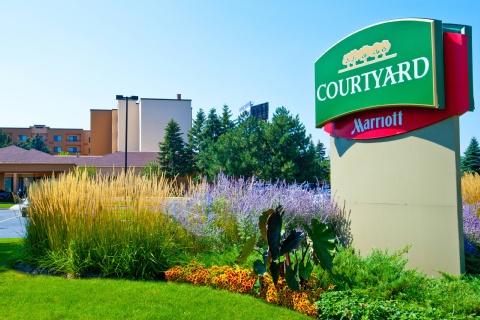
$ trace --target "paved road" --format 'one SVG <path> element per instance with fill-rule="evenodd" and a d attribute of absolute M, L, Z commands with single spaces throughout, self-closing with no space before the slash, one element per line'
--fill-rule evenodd
<path fill-rule="evenodd" d="M 22 217 L 18 205 L 16 205 L 9 209 L 0 209 L 0 238 L 19 238 L 25 236 L 25 224 L 27 223 L 27 219 Z"/>

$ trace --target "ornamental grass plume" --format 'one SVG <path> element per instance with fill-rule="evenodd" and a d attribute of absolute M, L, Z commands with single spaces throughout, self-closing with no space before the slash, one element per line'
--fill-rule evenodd
<path fill-rule="evenodd" d="M 464 173 L 461 179 L 462 197 L 464 201 L 470 204 L 480 203 L 480 175 L 473 173 Z M 477 209 L 476 215 L 480 214 Z M 476 208 L 480 209 L 480 207 Z"/>
<path fill-rule="evenodd" d="M 175 199 L 179 192 L 174 184 L 163 177 L 156 179 L 150 179 L 136 175 L 132 170 L 114 177 L 102 173 L 91 177 L 84 171 L 75 171 L 35 182 L 29 189 L 29 221 L 25 240 L 26 262 L 77 277 L 89 273 L 98 273 L 107 276 L 153 279 L 161 276 L 163 272 L 176 263 L 175 258 L 179 250 L 194 252 L 197 248 L 195 239 L 177 223 L 163 213 L 163 209 L 168 201 Z"/>

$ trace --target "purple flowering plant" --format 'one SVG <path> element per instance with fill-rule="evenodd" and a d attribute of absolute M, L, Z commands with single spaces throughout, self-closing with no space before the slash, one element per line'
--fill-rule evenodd
<path fill-rule="evenodd" d="M 476 247 L 476 249 L 480 248 L 480 218 L 476 215 L 480 207 L 480 203 L 475 203 L 471 204 L 464 202 L 463 207 L 463 229 L 465 241 L 465 253 L 468 254 L 479 252 L 473 248 Z"/>
<path fill-rule="evenodd" d="M 334 232 L 338 240 L 344 244 L 349 244 L 351 240 L 348 217 L 345 213 L 328 194 L 311 190 L 306 190 L 295 184 L 289 185 L 280 180 L 275 183 L 262 181 L 254 177 L 246 179 L 242 178 L 235 179 L 221 174 L 211 183 L 203 182 L 189 187 L 186 196 L 187 200 L 175 206 L 170 206 L 169 211 L 174 219 L 178 221 L 188 230 L 198 237 L 209 238 L 215 241 L 236 243 L 241 244 L 254 233 L 259 231 L 258 226 L 258 220 L 263 211 L 282 205 L 284 209 L 284 221 L 285 229 L 301 228 L 302 224 L 309 225 L 314 218 L 328 225 Z"/>

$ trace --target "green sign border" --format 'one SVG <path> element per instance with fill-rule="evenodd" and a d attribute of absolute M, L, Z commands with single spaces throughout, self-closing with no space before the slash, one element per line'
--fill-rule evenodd
<path fill-rule="evenodd" d="M 329 122 L 347 115 L 360 111 L 378 108 L 402 106 L 407 106 L 445 109 L 443 74 L 443 25 L 440 20 L 428 19 L 407 18 L 381 22 L 361 29 L 342 39 L 325 52 L 315 63 L 315 84 L 316 128 L 322 127 Z M 429 61 L 431 69 L 421 81 L 412 81 L 406 85 L 392 85 L 375 90 L 360 92 L 347 96 L 335 97 L 335 101 L 320 101 L 317 95 L 317 91 L 321 85 L 325 97 L 326 83 L 345 80 L 344 84 L 349 81 L 344 74 L 342 80 L 342 60 L 350 50 L 359 49 L 361 45 L 372 45 L 389 38 L 394 38 L 391 52 L 402 52 L 398 58 L 395 53 L 389 55 L 386 51 L 386 57 L 381 61 L 356 65 L 359 68 L 347 70 L 349 76 L 369 73 L 373 70 L 404 62 L 406 57 L 426 57 Z M 418 90 L 418 82 L 423 83 L 429 92 Z M 407 43 L 413 43 L 411 51 L 405 48 Z M 399 28 L 402 28 L 396 32 L 391 32 Z"/>

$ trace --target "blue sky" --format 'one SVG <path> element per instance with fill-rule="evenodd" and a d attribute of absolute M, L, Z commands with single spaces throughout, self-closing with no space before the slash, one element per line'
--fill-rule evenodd
<path fill-rule="evenodd" d="M 461 116 L 461 149 L 463 153 L 473 135 L 480 140 L 480 77 L 479 43 L 480 25 L 480 0 L 400 1 L 255 1 L 251 0 L 229 1 L 28 1 L 0 1 L 0 37 L 2 41 L 0 72 L 0 88 L 2 100 L 0 127 L 27 127 L 37 123 L 56 128 L 90 128 L 90 109 L 116 109 L 115 94 L 136 95 L 145 98 L 175 98 L 178 92 L 185 99 L 191 99 L 194 118 L 200 107 L 206 112 L 214 106 L 219 114 L 223 105 L 227 103 L 236 119 L 240 107 L 251 101 L 258 103 L 269 102 L 271 115 L 276 107 L 285 106 L 294 115 L 298 115 L 315 142 L 319 139 L 329 146 L 329 136 L 321 129 L 315 129 L 314 61 L 330 47 L 344 37 L 362 28 L 385 20 L 413 17 L 438 19 L 444 22 L 470 25 L 473 29 L 473 63 L 474 93 L 478 110 Z"/>

